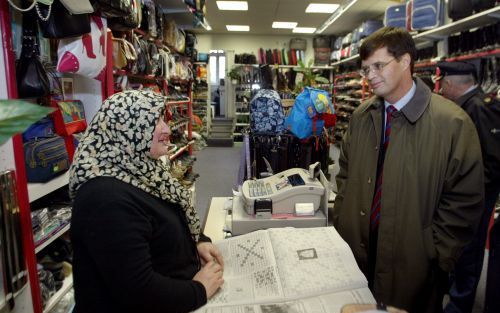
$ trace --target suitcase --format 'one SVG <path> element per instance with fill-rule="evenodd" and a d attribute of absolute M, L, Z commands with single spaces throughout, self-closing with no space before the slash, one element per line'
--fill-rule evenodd
<path fill-rule="evenodd" d="M 413 5 L 411 23 L 411 29 L 415 31 L 431 29 L 439 26 L 443 24 L 444 18 L 444 0 L 414 0 Z"/>
<path fill-rule="evenodd" d="M 378 30 L 383 27 L 383 22 L 378 20 L 368 20 L 364 22 L 363 22 L 359 28 L 358 29 L 358 41 L 362 40 L 363 38 L 367 37 Z"/>
<path fill-rule="evenodd" d="M 313 48 L 329 48 L 330 46 L 330 37 L 326 36 L 317 36 L 313 38 Z"/>
<path fill-rule="evenodd" d="M 406 28 L 406 4 L 400 4 L 396 5 L 393 5 L 388 7 L 385 12 L 384 21 L 384 25 L 390 27 L 395 27 Z"/>
<path fill-rule="evenodd" d="M 469 16 L 472 15 L 473 11 L 473 4 L 471 0 L 449 0 L 448 3 L 448 8 L 447 13 L 450 18 L 454 20 L 456 20 L 464 18 Z"/>

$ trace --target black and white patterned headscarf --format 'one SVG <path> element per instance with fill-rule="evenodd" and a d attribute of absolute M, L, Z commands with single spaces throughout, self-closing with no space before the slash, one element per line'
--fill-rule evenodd
<path fill-rule="evenodd" d="M 79 187 L 92 178 L 103 176 L 114 177 L 141 189 L 168 202 L 179 204 L 185 212 L 191 233 L 195 241 L 198 241 L 200 232 L 200 223 L 198 215 L 193 206 L 191 192 L 170 175 L 169 166 L 158 160 L 151 158 L 150 153 L 154 129 L 165 110 L 165 99 L 162 95 L 148 91 L 137 91 L 133 90 L 120 93 L 113 95 L 104 102 L 89 126 L 79 144 L 70 171 L 70 180 L 69 184 L 70 196 L 74 198 Z"/>

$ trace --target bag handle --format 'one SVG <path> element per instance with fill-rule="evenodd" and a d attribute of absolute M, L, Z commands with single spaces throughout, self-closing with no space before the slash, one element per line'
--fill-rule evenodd
<path fill-rule="evenodd" d="M 27 12 L 33 9 L 37 3 L 37 0 L 35 0 L 25 9 L 19 7 L 15 4 L 11 1 L 13 0 L 7 0 L 8 2 L 12 7 L 18 11 L 23 12 Z"/>

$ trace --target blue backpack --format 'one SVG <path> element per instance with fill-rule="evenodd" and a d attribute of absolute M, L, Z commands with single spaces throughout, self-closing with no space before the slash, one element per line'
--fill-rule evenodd
<path fill-rule="evenodd" d="M 263 89 L 258 91 L 251 101 L 250 104 L 250 129 L 254 133 L 281 134 L 284 130 L 284 121 L 285 119 L 284 112 L 279 95 L 276 91 L 272 90 Z"/>
<path fill-rule="evenodd" d="M 324 114 L 334 114 L 334 110 L 328 92 L 324 90 L 307 87 L 297 96 L 291 112 L 285 120 L 285 127 L 300 139 L 304 139 L 312 135 L 321 135 L 325 122 L 320 116 Z"/>

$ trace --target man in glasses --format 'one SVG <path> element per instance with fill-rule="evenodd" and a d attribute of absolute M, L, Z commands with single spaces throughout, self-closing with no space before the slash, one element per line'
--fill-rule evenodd
<path fill-rule="evenodd" d="M 500 191 L 500 104 L 495 98 L 485 94 L 477 82 L 477 72 L 474 64 L 463 62 L 439 62 L 441 89 L 443 96 L 453 101 L 468 113 L 475 125 L 479 135 L 485 171 L 485 205 L 479 227 L 473 241 L 467 245 L 454 270 L 451 280 L 452 284 L 449 292 L 450 300 L 444 311 L 450 313 L 457 312 L 471 312 L 474 303 L 477 286 L 480 278 L 483 262 L 483 258 L 487 235 L 488 226 L 494 206 Z"/>
<path fill-rule="evenodd" d="M 350 246 L 361 269 L 368 279 L 369 286 L 377 300 L 412 312 L 441 312 L 443 296 L 447 288 L 447 275 L 453 268 L 464 246 L 471 240 L 480 218 L 483 204 L 483 167 L 478 136 L 474 125 L 465 112 L 452 102 L 432 92 L 420 79 L 412 77 L 417 50 L 412 38 L 404 29 L 385 27 L 365 39 L 360 48 L 361 68 L 360 73 L 367 81 L 375 96 L 359 106 L 353 114 L 342 142 L 339 162 L 340 172 L 336 178 L 339 190 L 333 212 L 333 224 Z"/>

